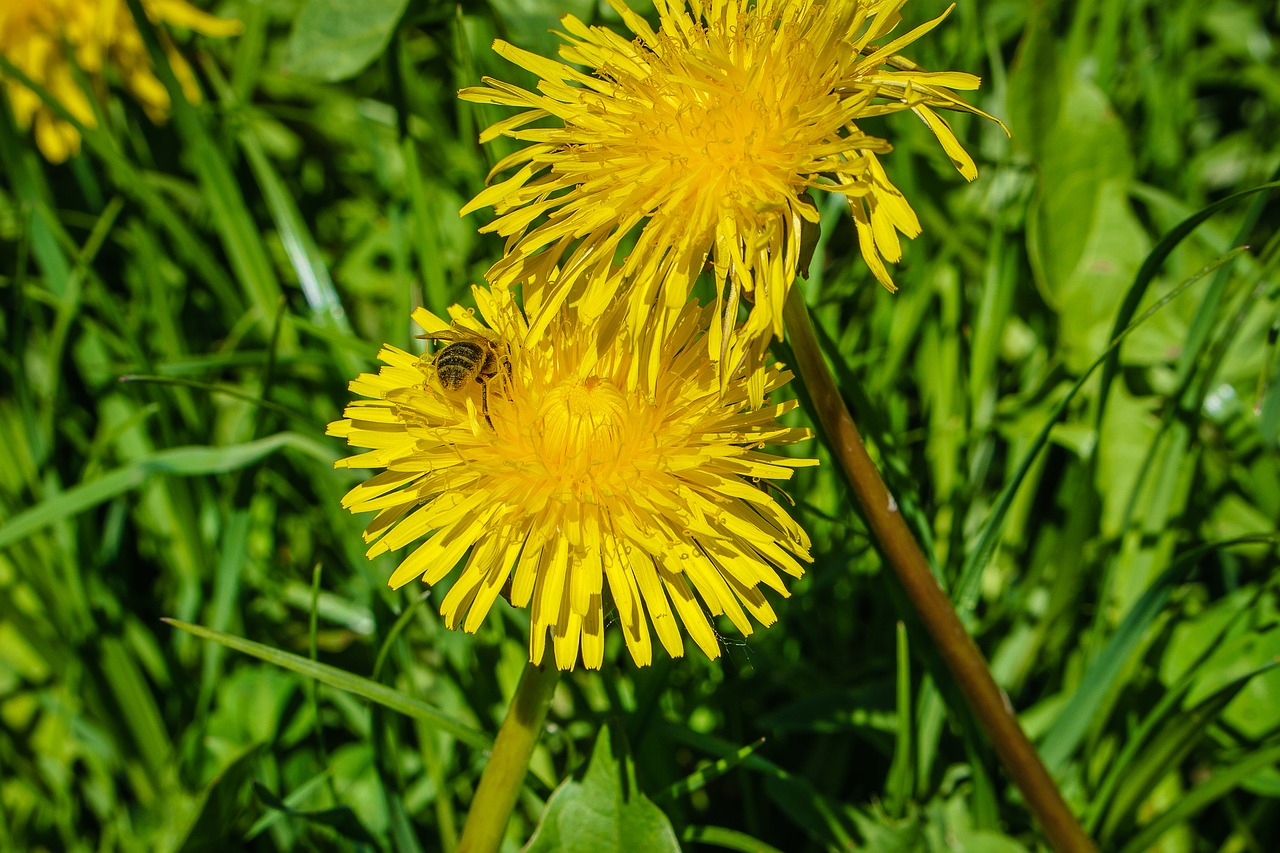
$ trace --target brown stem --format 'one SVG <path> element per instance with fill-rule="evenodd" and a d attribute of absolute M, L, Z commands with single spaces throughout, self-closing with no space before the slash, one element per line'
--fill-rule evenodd
<path fill-rule="evenodd" d="M 787 336 L 795 354 L 797 369 L 811 397 L 831 449 L 856 494 L 872 534 L 907 595 L 1003 765 L 1038 820 L 1051 847 L 1065 853 L 1097 850 L 1065 803 L 1059 791 L 1021 727 L 1004 692 L 997 685 L 980 650 L 965 629 L 950 600 L 938 584 L 925 557 L 869 455 L 820 350 L 800 289 L 792 286 L 784 311 Z"/>
<path fill-rule="evenodd" d="M 541 668 L 529 662 L 525 669 L 498 734 L 471 805 L 456 853 L 496 853 L 499 847 L 520 793 L 531 756 L 540 735 L 559 675 L 557 668 L 549 663 Z"/>

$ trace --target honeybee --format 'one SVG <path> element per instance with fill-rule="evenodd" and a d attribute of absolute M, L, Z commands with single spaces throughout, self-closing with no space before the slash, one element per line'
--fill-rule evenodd
<path fill-rule="evenodd" d="M 481 385 L 482 413 L 492 429 L 492 422 L 489 417 L 488 400 L 490 380 L 505 370 L 506 376 L 510 379 L 511 365 L 503 344 L 499 341 L 472 330 L 460 330 L 455 328 L 418 337 L 446 343 L 434 353 L 431 363 L 443 390 L 451 394 L 457 394 L 468 388 L 473 381 Z"/>

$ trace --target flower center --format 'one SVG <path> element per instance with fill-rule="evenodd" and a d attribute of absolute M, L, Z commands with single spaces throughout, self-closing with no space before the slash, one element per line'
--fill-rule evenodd
<path fill-rule="evenodd" d="M 611 380 L 593 376 L 561 382 L 545 396 L 539 412 L 541 428 L 537 443 L 537 449 L 549 475 L 577 493 L 583 487 L 608 489 L 607 483 L 617 471 L 625 456 L 628 400 Z"/>
<path fill-rule="evenodd" d="M 694 53 L 673 44 L 652 59 L 656 71 L 639 83 L 642 100 L 653 104 L 646 129 L 633 143 L 638 149 L 649 149 L 660 186 L 688 188 L 693 195 L 733 207 L 755 208 L 795 182 L 795 156 L 788 143 L 796 110 L 795 71 L 770 54 L 745 57 L 762 24 L 752 15 L 733 36 L 713 31 L 702 33 L 708 44 Z"/>
<path fill-rule="evenodd" d="M 760 113 L 741 101 L 742 95 L 739 91 L 721 91 L 722 102 L 709 106 L 700 118 L 705 124 L 692 135 L 702 136 L 703 150 L 707 165 L 718 164 L 727 176 L 727 181 L 753 178 L 756 167 L 773 153 L 767 145 L 769 129 Z"/>

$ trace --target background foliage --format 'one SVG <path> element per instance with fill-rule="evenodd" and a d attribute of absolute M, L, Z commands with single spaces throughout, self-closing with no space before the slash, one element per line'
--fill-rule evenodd
<path fill-rule="evenodd" d="M 51 168 L 0 109 L 0 359 L 0 849 L 450 849 L 526 652 L 527 621 L 500 604 L 476 638 L 444 630 L 421 589 L 386 590 L 391 560 L 365 561 L 356 520 L 337 506 L 352 478 L 330 466 L 345 448 L 321 435 L 382 341 L 411 346 L 410 307 L 461 302 L 502 248 L 456 216 L 503 150 L 475 143 L 496 112 L 457 102 L 454 92 L 485 74 L 521 79 L 487 49 L 494 36 L 549 53 L 560 14 L 616 23 L 614 13 L 585 0 L 366 1 L 227 0 L 215 10 L 246 22 L 245 35 L 225 42 L 178 40 L 200 74 L 208 101 L 155 128 L 127 98 L 113 98 L 78 160 Z M 900 116 L 873 130 L 898 146 L 885 162 L 925 225 L 896 275 L 901 293 L 883 293 L 860 264 L 851 225 L 831 207 L 806 292 L 850 403 L 879 451 L 887 477 L 1069 800 L 1105 849 L 1264 851 L 1280 834 L 1280 638 L 1274 537 L 1280 515 L 1277 207 L 1269 190 L 1233 198 L 1280 172 L 1280 25 L 1275 4 L 1226 0 L 1040 2 L 963 2 L 911 58 L 984 76 L 977 104 L 1010 122 L 1015 138 L 961 115 L 952 120 L 983 172 L 974 185 L 960 183 L 925 129 Z M 688 848 L 1033 850 L 1036 833 L 880 565 L 833 466 L 802 471 L 790 494 L 815 540 L 815 564 L 770 628 L 711 663 L 698 654 L 637 671 L 614 640 L 604 671 L 565 679 L 508 840 L 512 850 L 529 838 L 553 788 L 568 779 L 552 815 L 578 797 L 615 798 L 620 759 Z M 401 714 L 364 701 L 374 687 L 325 669 L 327 684 L 170 627 L 163 615 L 246 638 L 386 685 Z M 1116 331 L 1174 292 L 1097 370 Z M 642 802 L 622 825 L 662 837 L 661 818 Z M 940 13 L 942 0 L 913 0 L 904 11 L 910 26 Z M 565 843 L 544 826 L 534 850 Z M 1161 239 L 1201 210 L 1204 224 Z"/>

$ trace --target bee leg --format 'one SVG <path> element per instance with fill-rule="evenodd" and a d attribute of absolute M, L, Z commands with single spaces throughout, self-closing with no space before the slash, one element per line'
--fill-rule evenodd
<path fill-rule="evenodd" d="M 488 387 L 489 383 L 483 379 L 479 378 L 477 380 L 482 385 L 482 413 L 491 430 L 493 430 L 493 425 L 489 414 L 488 405 Z"/>

